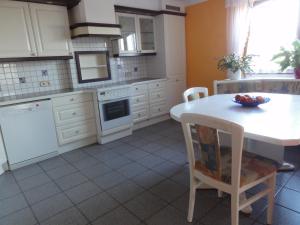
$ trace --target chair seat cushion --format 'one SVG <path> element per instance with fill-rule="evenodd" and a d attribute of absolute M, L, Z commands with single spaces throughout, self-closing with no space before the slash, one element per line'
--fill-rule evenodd
<path fill-rule="evenodd" d="M 271 173 L 276 172 L 279 167 L 279 163 L 270 159 L 254 154 L 249 152 L 243 151 L 240 184 L 241 187 L 257 180 L 271 174 Z M 222 170 L 220 179 L 214 176 L 211 176 L 211 173 L 207 172 L 203 167 L 200 161 L 196 161 L 195 165 L 195 169 L 199 171 L 205 175 L 210 176 L 213 178 L 229 184 L 231 184 L 231 148 L 221 147 L 221 164 Z"/>

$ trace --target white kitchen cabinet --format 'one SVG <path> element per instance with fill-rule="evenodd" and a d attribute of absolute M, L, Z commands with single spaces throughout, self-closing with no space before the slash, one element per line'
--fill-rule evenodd
<path fill-rule="evenodd" d="M 133 116 L 133 122 L 136 123 L 146 120 L 149 118 L 149 102 L 148 85 L 146 84 L 134 84 L 132 88 L 131 104 L 131 108 Z"/>
<path fill-rule="evenodd" d="M 0 2 L 0 28 L 1 32 L 0 39 L 0 58 L 34 57 L 53 56 L 69 56 L 71 52 L 71 46 L 67 7 L 33 3 L 28 3 L 16 1 L 8 1 L 4 0 Z"/>
<path fill-rule="evenodd" d="M 168 79 L 167 84 L 167 89 L 166 87 L 167 93 L 167 104 L 168 102 L 167 109 L 168 111 L 174 106 L 183 102 L 183 98 L 182 95 L 186 88 L 186 83 L 185 79 L 180 78 L 183 76 L 179 76 L 177 77 L 176 77 Z"/>
<path fill-rule="evenodd" d="M 182 102 L 182 94 L 186 88 L 186 58 L 185 35 L 185 16 L 169 15 L 160 15 L 155 18 L 157 35 L 156 36 L 157 52 L 156 56 L 147 58 L 147 69 L 148 73 L 155 77 L 164 77 L 168 78 L 166 91 L 167 105 L 168 110 L 177 104 Z"/>
<path fill-rule="evenodd" d="M 61 125 L 70 124 L 90 119 L 95 118 L 93 102 L 92 101 L 88 101 L 88 102 L 79 103 L 75 104 L 58 107 L 56 107 L 54 111 L 55 115 L 55 121 L 57 125 Z"/>
<path fill-rule="evenodd" d="M 169 15 L 160 15 L 155 18 L 156 36 L 155 41 L 157 48 L 157 56 L 147 58 L 147 70 L 150 75 L 157 77 L 161 77 L 186 79 L 186 54 L 185 31 L 185 16 Z"/>
<path fill-rule="evenodd" d="M 185 33 L 185 17 L 172 15 L 163 15 L 164 19 L 164 24 L 165 30 L 164 34 L 165 54 L 166 71 L 167 77 L 181 77 L 185 79 L 186 73 L 186 56 Z"/>
<path fill-rule="evenodd" d="M 30 15 L 28 4 L 24 2 L 8 1 L 0 1 L 0 27 L 1 31 L 0 40 L 0 58 L 19 57 L 25 57 L 36 56 L 36 48 Z"/>
<path fill-rule="evenodd" d="M 36 38 L 37 51 L 39 56 L 60 56 L 69 55 L 71 51 L 70 48 L 70 31 L 68 17 L 68 13 L 66 7 L 52 5 L 38 4 L 29 4 L 33 26 L 34 33 Z"/>
<path fill-rule="evenodd" d="M 114 55 L 120 55 L 124 56 L 128 55 L 154 53 L 156 52 L 155 41 L 155 26 L 154 17 L 150 16 L 146 16 L 131 14 L 121 13 L 117 13 L 117 21 L 121 26 L 121 38 L 113 42 L 113 47 Z"/>
<path fill-rule="evenodd" d="M 133 86 L 131 100 L 131 106 L 134 122 L 134 123 L 138 123 L 158 116 L 168 114 L 167 103 L 167 98 L 166 87 L 167 85 L 165 80 L 157 80 L 147 83 L 149 84 L 134 84 Z"/>
<path fill-rule="evenodd" d="M 81 140 L 92 136 L 96 135 L 96 124 L 94 119 L 92 119 L 75 124 L 71 124 L 57 128 L 58 139 L 60 144 L 63 145 Z"/>
<path fill-rule="evenodd" d="M 80 147 L 81 143 L 84 139 L 96 136 L 97 133 L 96 130 L 95 111 L 94 106 L 93 97 L 91 93 L 80 93 L 76 94 L 54 98 L 52 99 L 53 109 L 55 120 L 56 129 L 58 138 L 58 142 L 61 147 L 67 144 L 78 142 L 78 147 Z M 76 148 L 76 146 L 72 149 Z"/>
<path fill-rule="evenodd" d="M 150 16 L 145 16 L 137 15 L 136 18 L 138 29 L 138 51 L 139 49 L 141 53 L 154 53 L 155 51 L 155 29 L 154 18 Z"/>

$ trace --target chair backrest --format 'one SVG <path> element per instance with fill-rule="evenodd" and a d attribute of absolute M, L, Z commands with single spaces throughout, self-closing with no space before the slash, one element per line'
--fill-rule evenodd
<path fill-rule="evenodd" d="M 183 96 L 184 102 L 186 102 L 197 99 L 201 98 L 200 94 L 204 95 L 203 96 L 203 97 L 207 97 L 208 95 L 208 89 L 204 87 L 193 87 L 191 88 L 190 88 L 185 91 L 184 90 Z"/>
<path fill-rule="evenodd" d="M 221 160 L 222 156 L 220 148 L 218 132 L 221 131 L 231 134 L 232 153 L 231 184 L 237 188 L 239 188 L 243 144 L 244 134 L 244 130 L 242 126 L 231 122 L 213 117 L 189 113 L 184 113 L 181 117 L 181 121 L 187 147 L 189 164 L 191 176 L 193 176 L 194 170 L 196 165 L 194 145 L 192 135 L 191 126 L 195 128 L 197 134 L 201 152 L 199 161 L 197 161 L 197 168 L 204 176 L 208 176 L 219 181 L 221 180 L 222 170 Z"/>

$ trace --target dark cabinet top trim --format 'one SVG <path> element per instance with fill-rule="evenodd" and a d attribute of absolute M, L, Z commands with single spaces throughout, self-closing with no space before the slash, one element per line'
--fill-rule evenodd
<path fill-rule="evenodd" d="M 146 9 L 130 7 L 125 6 L 115 5 L 115 11 L 121 13 L 138 14 L 144 15 L 155 16 L 163 14 L 173 15 L 180 16 L 186 16 L 186 13 L 176 12 L 164 10 L 160 10 L 160 11 Z"/>
<path fill-rule="evenodd" d="M 16 1 L 28 2 L 37 3 L 45 4 L 58 5 L 65 6 L 69 8 L 72 8 L 78 4 L 81 0 L 13 0 Z"/>
<path fill-rule="evenodd" d="M 46 56 L 44 57 L 23 57 L 7 58 L 0 58 L 0 63 L 11 62 L 20 62 L 31 61 L 35 61 L 52 60 L 68 60 L 73 58 L 73 56 Z"/>
<path fill-rule="evenodd" d="M 153 56 L 158 54 L 154 52 L 155 53 L 134 53 L 118 54 L 113 54 L 114 59 L 115 58 L 122 57 L 129 57 L 144 56 Z"/>
<path fill-rule="evenodd" d="M 117 28 L 121 28 L 121 25 L 117 24 L 113 24 L 101 23 L 92 23 L 87 22 L 83 23 L 77 23 L 70 26 L 70 29 L 74 29 L 80 27 L 92 26 L 95 27 L 102 27 Z"/>

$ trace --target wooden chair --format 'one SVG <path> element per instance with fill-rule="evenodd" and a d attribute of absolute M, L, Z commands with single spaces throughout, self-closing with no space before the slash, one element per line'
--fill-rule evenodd
<path fill-rule="evenodd" d="M 184 102 L 187 102 L 191 100 L 199 99 L 201 96 L 202 93 L 203 97 L 207 97 L 208 95 L 208 89 L 204 87 L 194 87 L 187 89 L 183 94 L 183 98 Z"/>
<path fill-rule="evenodd" d="M 186 113 L 181 116 L 181 121 L 187 147 L 190 176 L 190 193 L 188 215 L 188 221 L 192 223 L 194 209 L 196 190 L 202 183 L 202 182 L 231 195 L 231 225 L 239 225 L 239 211 L 245 208 L 263 197 L 267 195 L 268 197 L 267 224 L 272 224 L 272 217 L 274 201 L 276 175 L 278 166 L 276 162 L 251 153 L 243 151 L 244 130 L 242 126 L 231 122 L 208 116 Z M 241 201 L 240 194 L 253 187 L 263 183 L 268 184 L 265 189 L 248 199 Z M 229 147 L 225 148 L 220 147 L 219 140 L 218 131 L 226 132 L 231 135 L 232 148 Z M 191 125 L 196 126 L 199 142 L 201 154 L 200 159 L 195 159 L 195 144 L 192 139 Z"/>

